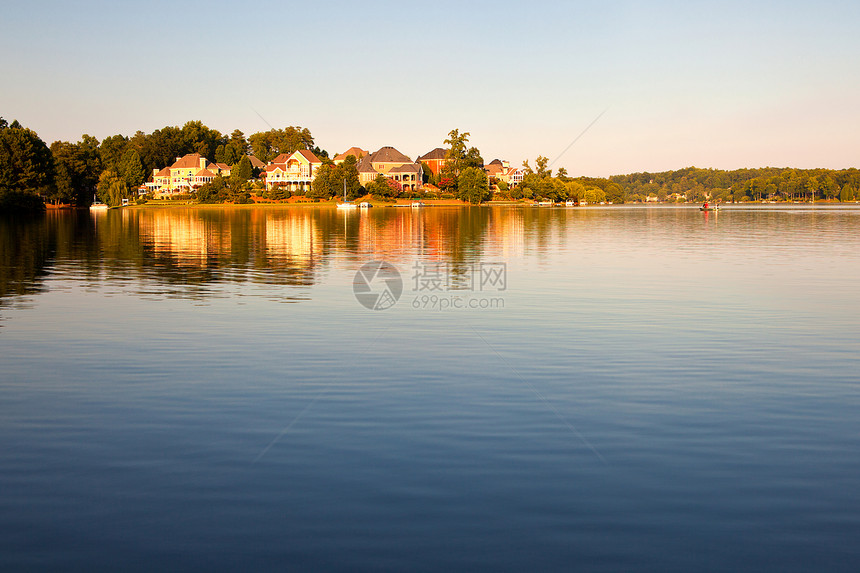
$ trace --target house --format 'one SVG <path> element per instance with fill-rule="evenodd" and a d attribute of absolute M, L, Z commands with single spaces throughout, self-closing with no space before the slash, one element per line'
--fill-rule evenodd
<path fill-rule="evenodd" d="M 206 169 L 209 163 L 207 159 L 196 153 L 189 154 L 177 159 L 174 164 L 169 167 L 170 175 L 169 192 L 191 191 L 193 184 L 193 180 L 197 173 Z"/>
<path fill-rule="evenodd" d="M 509 167 L 505 168 L 504 167 L 496 173 L 495 177 L 497 181 L 502 181 L 506 183 L 511 187 L 515 187 L 521 183 L 525 175 L 525 169 L 521 168 L 513 168 Z"/>
<path fill-rule="evenodd" d="M 400 184 L 401 188 L 405 191 L 414 191 L 422 186 L 423 170 L 422 166 L 417 163 L 411 163 L 392 168 L 389 172 L 387 176 Z"/>
<path fill-rule="evenodd" d="M 498 174 L 509 169 L 510 165 L 508 161 L 498 160 L 500 159 L 495 159 L 485 166 L 484 169 L 487 173 L 489 177 L 493 178 L 497 178 Z"/>
<path fill-rule="evenodd" d="M 423 188 L 423 168 L 421 164 L 413 161 L 393 147 L 387 146 L 362 158 L 357 166 L 360 184 L 365 185 L 373 181 L 380 174 L 384 175 L 399 183 L 404 191 L 408 191 Z"/>
<path fill-rule="evenodd" d="M 303 192 L 309 190 L 318 169 L 323 163 L 313 152 L 306 150 L 299 150 L 292 153 L 279 155 L 265 167 L 264 173 L 266 190 L 269 191 L 276 187 L 288 189 L 293 192 Z"/>
<path fill-rule="evenodd" d="M 146 183 L 147 191 L 157 195 L 166 195 L 184 192 L 189 192 L 196 186 L 202 185 L 199 181 L 214 176 L 220 171 L 216 164 L 210 164 L 207 159 L 194 152 L 179 158 L 171 165 L 160 170 L 153 169 L 152 181 Z M 196 178 L 200 174 L 201 179 Z M 212 168 L 214 172 L 207 169 Z"/>
<path fill-rule="evenodd" d="M 211 182 L 217 175 L 217 167 L 214 172 L 208 169 L 202 169 L 197 172 L 194 176 L 191 183 L 192 188 L 197 188 L 203 185 Z"/>
<path fill-rule="evenodd" d="M 145 183 L 146 192 L 162 196 L 191 191 L 211 181 L 219 175 L 223 177 L 229 177 L 231 173 L 231 167 L 224 163 L 213 163 L 196 153 L 192 153 L 179 158 L 171 165 L 162 169 L 153 169 L 152 181 Z M 252 165 L 261 169 L 266 167 L 257 157 L 250 156 Z"/>
<path fill-rule="evenodd" d="M 351 147 L 351 148 L 342 153 L 335 156 L 333 162 L 338 165 L 344 162 L 349 155 L 353 155 L 356 159 L 360 161 L 365 156 L 369 155 L 369 152 L 358 147 Z"/>
<path fill-rule="evenodd" d="M 259 159 L 253 155 L 248 155 L 249 159 L 253 168 L 262 171 L 266 168 L 266 164 Z"/>
<path fill-rule="evenodd" d="M 447 150 L 441 148 L 437 148 L 422 156 L 418 157 L 416 161 L 418 163 L 422 163 L 426 164 L 434 175 L 438 175 L 444 167 L 448 160 L 447 157 Z"/>
<path fill-rule="evenodd" d="M 154 168 L 152 181 L 145 183 L 146 191 L 153 194 L 153 195 L 166 193 L 170 186 L 170 167 L 166 167 L 160 170 Z"/>

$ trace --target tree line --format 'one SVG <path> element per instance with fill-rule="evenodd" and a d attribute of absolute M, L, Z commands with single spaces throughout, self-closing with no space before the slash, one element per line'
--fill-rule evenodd
<path fill-rule="evenodd" d="M 139 130 L 133 136 L 115 135 L 100 140 L 85 133 L 78 142 L 55 141 L 49 147 L 31 130 L 14 121 L 10 124 L 0 117 L 0 208 L 37 208 L 43 201 L 88 207 L 95 196 L 108 204 L 116 204 L 120 198 L 126 198 L 149 178 L 154 169 L 161 169 L 174 163 L 177 157 L 196 152 L 206 158 L 238 169 L 239 175 L 246 173 L 251 177 L 249 155 L 254 155 L 265 163 L 282 153 L 290 153 L 299 149 L 311 149 L 318 155 L 326 157 L 328 153 L 314 146 L 313 134 L 307 129 L 295 126 L 255 133 L 246 138 L 243 132 L 237 129 L 227 136 L 197 121 L 189 121 L 181 127 L 167 126 L 147 134 Z"/>
<path fill-rule="evenodd" d="M 43 201 L 87 207 L 96 195 L 104 203 L 116 204 L 133 193 L 154 171 L 171 165 L 176 158 L 193 152 L 231 167 L 231 177 L 218 178 L 195 192 L 200 202 L 246 202 L 250 200 L 249 179 L 257 176 L 248 156 L 253 155 L 265 163 L 281 154 L 303 149 L 311 150 L 324 161 L 309 190 L 304 192 L 309 198 L 326 199 L 345 195 L 351 200 L 368 193 L 384 201 L 404 195 L 399 183 L 381 175 L 365 186 L 360 185 L 355 156 L 336 166 L 316 144 L 309 129 L 293 126 L 246 135 L 238 128 L 228 135 L 191 120 L 181 127 L 167 126 L 147 134 L 139 130 L 133 136 L 115 135 L 100 140 L 85 133 L 78 142 L 55 141 L 48 147 L 33 130 L 0 117 L 0 210 L 44 209 Z M 481 152 L 469 143 L 470 133 L 452 129 L 445 140 L 446 162 L 440 173 L 434 173 L 424 164 L 424 182 L 437 186 L 442 196 L 455 197 L 474 205 L 490 199 L 607 202 L 667 201 L 832 200 L 851 201 L 860 199 L 860 171 L 854 168 L 841 170 L 777 168 L 741 169 L 731 171 L 690 167 L 674 171 L 636 173 L 605 178 L 570 177 L 562 167 L 554 175 L 546 157 L 538 156 L 532 165 L 523 161 L 524 180 L 516 186 L 487 177 Z M 291 192 L 277 188 L 267 193 L 258 182 L 259 196 L 275 200 L 287 199 Z"/>
<path fill-rule="evenodd" d="M 690 167 L 679 170 L 654 173 L 646 172 L 614 176 L 610 179 L 622 187 L 628 201 L 645 201 L 649 196 L 660 201 L 687 201 L 700 202 L 707 199 L 728 202 L 772 200 L 789 201 L 831 200 L 852 201 L 860 198 L 860 170 L 854 168 L 841 170 L 778 168 L 739 169 L 730 171 Z"/>

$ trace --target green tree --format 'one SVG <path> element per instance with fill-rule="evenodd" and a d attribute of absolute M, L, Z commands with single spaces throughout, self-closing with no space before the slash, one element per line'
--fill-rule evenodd
<path fill-rule="evenodd" d="M 37 209 L 45 207 L 38 198 L 39 194 L 49 195 L 53 186 L 55 173 L 53 160 L 50 150 L 34 131 L 23 127 L 16 121 L 9 125 L 4 121 L 0 131 L 0 210 L 10 210 L 18 208 Z"/>
<path fill-rule="evenodd" d="M 850 184 L 846 184 L 841 188 L 840 199 L 841 202 L 847 202 L 855 200 L 856 193 L 855 189 Z"/>
<path fill-rule="evenodd" d="M 122 135 L 114 135 L 106 138 L 102 141 L 99 147 L 99 152 L 101 163 L 103 169 L 109 169 L 118 170 L 120 161 L 129 144 L 129 139 Z"/>
<path fill-rule="evenodd" d="M 357 167 L 358 160 L 353 155 L 349 155 L 339 167 L 340 171 L 339 175 L 346 183 L 346 191 L 348 200 L 353 200 L 359 197 L 361 192 L 361 184 L 359 178 Z"/>
<path fill-rule="evenodd" d="M 57 203 L 67 203 L 83 206 L 89 205 L 92 201 L 102 168 L 102 163 L 99 143 L 97 139 L 88 135 L 84 135 L 79 143 L 71 143 L 59 141 L 52 143 L 50 149 L 53 157 L 55 168 L 55 185 L 48 194 L 48 200 Z"/>
<path fill-rule="evenodd" d="M 219 173 L 212 181 L 201 186 L 196 192 L 197 200 L 201 203 L 221 203 L 227 198 L 227 184 L 224 178 Z"/>
<path fill-rule="evenodd" d="M 821 183 L 821 187 L 824 194 L 827 199 L 835 199 L 839 195 L 840 191 L 839 187 L 836 183 L 832 176 L 828 174 L 829 175 L 825 175 Z"/>
<path fill-rule="evenodd" d="M 272 129 L 266 132 L 253 133 L 249 138 L 250 145 L 255 156 L 263 162 L 268 162 L 283 153 L 291 153 L 300 149 L 314 149 L 314 140 L 309 130 L 298 126 L 290 126 L 283 129 Z"/>
<path fill-rule="evenodd" d="M 250 146 L 242 131 L 238 129 L 234 129 L 230 136 L 228 146 L 232 147 L 236 154 L 237 161 L 242 156 L 247 155 L 251 152 Z"/>
<path fill-rule="evenodd" d="M 153 169 L 160 169 L 173 164 L 176 158 L 197 151 L 189 147 L 179 128 L 169 126 L 155 131 L 148 135 L 138 131 L 128 144 L 135 146 L 139 153 L 147 173 L 151 173 Z"/>
<path fill-rule="evenodd" d="M 589 187 L 585 189 L 584 198 L 588 203 L 600 203 L 606 201 L 606 196 L 605 192 L 601 189 L 597 187 Z"/>
<path fill-rule="evenodd" d="M 210 158 L 214 157 L 218 146 L 226 143 L 226 139 L 216 130 L 211 129 L 206 126 L 200 121 L 188 121 L 182 128 L 180 133 L 181 139 L 185 153 L 198 153 L 203 157 Z"/>
<path fill-rule="evenodd" d="M 317 169 L 308 197 L 318 199 L 324 199 L 331 198 L 337 195 L 338 171 L 337 166 L 330 162 L 326 162 Z"/>
<path fill-rule="evenodd" d="M 536 168 L 536 172 L 538 176 L 542 178 L 551 176 L 551 169 L 547 168 L 548 162 L 548 158 L 539 155 L 535 160 Z"/>
<path fill-rule="evenodd" d="M 461 169 L 472 167 L 483 169 L 484 165 L 484 161 L 479 150 L 475 147 L 470 147 L 463 158 L 461 165 Z"/>
<path fill-rule="evenodd" d="M 584 198 L 586 189 L 584 185 L 581 182 L 573 180 L 575 181 L 569 181 L 565 183 L 568 199 L 578 201 Z"/>
<path fill-rule="evenodd" d="M 469 132 L 460 133 L 458 129 L 454 129 L 449 132 L 449 137 L 442 142 L 450 147 L 446 152 L 446 167 L 450 167 L 449 172 L 456 182 L 458 178 L 461 170 L 465 167 L 465 163 L 467 156 L 467 144 L 470 136 Z M 477 149 L 473 148 L 475 152 L 472 159 L 475 159 L 475 154 L 483 167 L 483 162 Z"/>
<path fill-rule="evenodd" d="M 479 204 L 490 197 L 489 188 L 487 175 L 483 170 L 477 167 L 466 167 L 460 174 L 458 180 L 458 198 L 472 204 Z"/>
<path fill-rule="evenodd" d="M 116 171 L 110 170 L 104 170 L 100 176 L 98 184 L 98 197 L 104 203 L 111 206 L 118 206 L 122 204 L 122 199 L 128 198 L 128 188 L 125 181 Z"/>
<path fill-rule="evenodd" d="M 401 187 L 397 182 L 381 174 L 379 174 L 374 181 L 369 184 L 367 190 L 376 198 L 387 200 L 393 199 L 400 195 Z"/>
<path fill-rule="evenodd" d="M 129 189 L 137 189 L 146 179 L 146 174 L 139 154 L 136 149 L 129 148 L 124 153 L 116 170 L 119 176 L 125 181 L 126 185 Z"/>
<path fill-rule="evenodd" d="M 243 156 L 241 159 L 231 172 L 231 176 L 235 177 L 242 182 L 246 182 L 252 178 L 253 174 L 253 167 L 248 156 Z"/>

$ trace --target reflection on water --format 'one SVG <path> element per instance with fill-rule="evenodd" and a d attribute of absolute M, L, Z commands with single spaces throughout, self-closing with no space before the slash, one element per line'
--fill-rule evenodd
<path fill-rule="evenodd" d="M 700 571 L 860 571 L 860 415 L 860 304 L 860 208 L 733 208 L 710 214 L 690 208 L 624 206 L 608 208 L 379 208 L 343 214 L 330 207 L 254 209 L 126 209 L 97 215 L 53 212 L 34 219 L 0 221 L 0 570 L 154 571 L 169 563 L 182 570 L 435 571 Z M 405 300 L 380 313 L 357 303 L 351 287 L 357 268 L 372 259 L 386 259 L 404 272 L 415 262 L 442 263 L 459 277 L 477 263 L 507 263 L 503 310 L 442 313 L 417 310 Z"/>
<path fill-rule="evenodd" d="M 854 234 L 846 232 L 860 216 L 858 209 L 760 208 L 737 208 L 702 214 L 691 208 L 554 209 L 525 207 L 469 208 L 444 207 L 423 209 L 383 208 L 345 213 L 332 208 L 294 207 L 278 209 L 124 209 L 95 214 L 51 211 L 43 217 L 0 221 L 0 304 L 12 297 L 38 293 L 48 275 L 59 270 L 89 281 L 121 278 L 138 280 L 144 293 L 172 296 L 206 297 L 219 283 L 252 282 L 274 285 L 313 286 L 334 258 L 356 263 L 379 258 L 408 265 L 414 258 L 447 263 L 456 270 L 489 254 L 498 261 L 531 255 L 543 256 L 559 248 L 582 256 L 622 237 L 633 250 L 644 240 L 671 241 L 665 247 L 681 250 L 703 248 L 702 237 L 737 245 L 738 253 L 775 240 L 807 251 L 821 244 L 839 250 L 857 242 Z"/>
<path fill-rule="evenodd" d="M 385 259 L 402 262 L 417 255 L 428 260 L 459 263 L 480 258 L 482 250 L 488 242 L 500 248 L 503 256 L 524 251 L 526 223 L 535 225 L 536 241 L 564 220 L 564 213 L 539 213 L 524 209 L 424 209 L 380 208 L 344 214 L 333 209 L 308 207 L 276 209 L 125 209 L 96 214 L 52 211 L 43 217 L 20 221 L 4 221 L 0 228 L 0 251 L 4 260 L 0 272 L 0 299 L 39 291 L 45 277 L 58 266 L 89 281 L 122 277 L 140 279 L 148 291 L 156 285 L 167 286 L 164 295 L 205 296 L 210 286 L 230 281 L 303 286 L 313 285 L 333 257 L 354 260 Z"/>

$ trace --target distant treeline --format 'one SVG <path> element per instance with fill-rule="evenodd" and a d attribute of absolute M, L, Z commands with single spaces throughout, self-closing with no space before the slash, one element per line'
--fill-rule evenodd
<path fill-rule="evenodd" d="M 826 199 L 831 200 L 852 201 L 858 198 L 860 186 L 860 170 L 854 168 L 841 170 L 776 168 L 741 169 L 730 171 L 689 167 L 680 170 L 655 173 L 638 173 L 614 176 L 609 179 L 623 187 L 626 201 L 644 201 L 649 197 L 662 201 L 689 201 L 698 202 L 707 199 L 729 201 L 772 200 L 797 201 Z"/>

